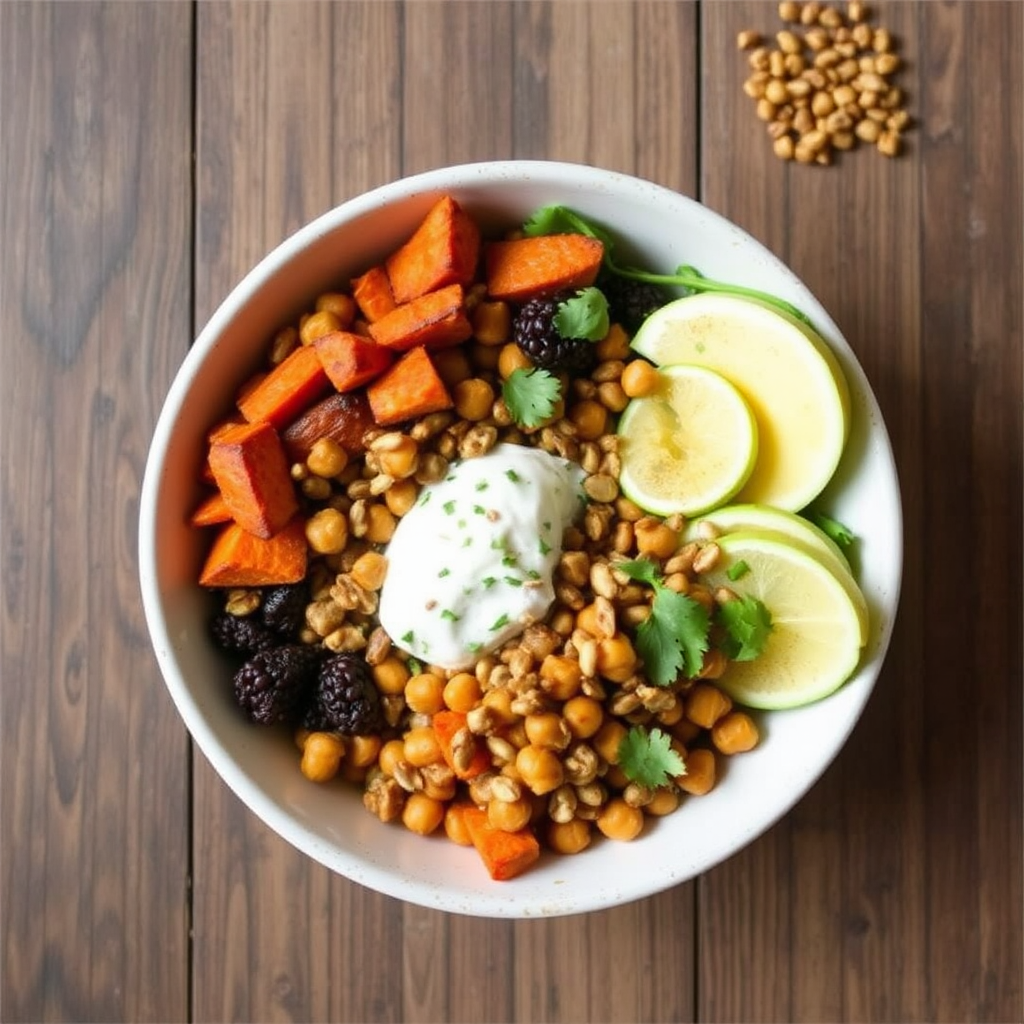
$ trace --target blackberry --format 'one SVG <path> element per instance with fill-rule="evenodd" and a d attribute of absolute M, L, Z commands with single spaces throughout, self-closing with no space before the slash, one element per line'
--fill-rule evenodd
<path fill-rule="evenodd" d="M 278 722 L 295 722 L 315 682 L 317 667 L 322 659 L 320 649 L 305 644 L 285 644 L 258 652 L 239 668 L 233 679 L 235 697 L 239 706 L 254 723 L 268 725 Z"/>
<path fill-rule="evenodd" d="M 560 304 L 573 296 L 574 292 L 566 291 L 547 297 L 540 297 L 529 300 L 518 310 L 513 322 L 513 339 L 536 366 L 552 371 L 565 371 L 575 375 L 588 375 L 596 363 L 596 345 L 587 339 L 565 338 L 557 331 L 554 320 Z"/>
<path fill-rule="evenodd" d="M 630 335 L 634 335 L 645 319 L 652 313 L 671 300 L 671 296 L 661 287 L 653 283 L 637 281 L 612 274 L 603 276 L 599 284 L 608 302 L 610 320 L 620 323 Z"/>
<path fill-rule="evenodd" d="M 260 612 L 262 622 L 269 628 L 287 638 L 296 638 L 305 620 L 305 612 L 309 599 L 308 585 L 304 582 L 275 586 L 264 591 Z"/>
<path fill-rule="evenodd" d="M 214 616 L 210 623 L 210 633 L 215 643 L 221 650 L 231 653 L 250 655 L 258 653 L 281 643 L 273 632 L 251 617 L 234 615 L 227 612 L 220 612 Z"/>
<path fill-rule="evenodd" d="M 357 655 L 341 653 L 329 657 L 319 668 L 315 692 L 307 708 L 304 723 L 309 729 L 332 730 L 348 735 L 365 735 L 377 732 L 384 726 L 380 698 L 366 662 Z"/>

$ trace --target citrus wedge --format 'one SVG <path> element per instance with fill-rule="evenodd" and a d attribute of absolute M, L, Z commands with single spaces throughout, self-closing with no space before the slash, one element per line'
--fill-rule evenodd
<path fill-rule="evenodd" d="M 693 516 L 728 501 L 746 482 L 755 464 L 758 450 L 757 426 L 751 410 L 737 388 L 718 373 L 696 365 L 662 366 L 660 387 L 651 395 L 632 399 L 619 420 L 621 469 L 619 481 L 622 491 L 642 509 L 662 516 L 677 512 Z"/>
<path fill-rule="evenodd" d="M 797 707 L 823 698 L 838 689 L 856 670 L 862 645 L 860 620 L 856 606 L 845 588 L 828 568 L 800 547 L 780 537 L 752 531 L 739 531 L 719 538 L 720 562 L 705 578 L 712 587 L 725 586 L 742 596 L 749 595 L 762 601 L 772 616 L 772 629 L 762 653 L 752 661 L 732 662 L 717 683 L 733 700 L 752 708 L 779 709 Z M 744 571 L 735 581 L 729 578 L 729 570 L 743 562 Z"/>
<path fill-rule="evenodd" d="M 683 534 L 684 541 L 696 540 L 700 535 L 700 523 L 711 522 L 723 536 L 741 530 L 762 533 L 793 544 L 815 558 L 833 573 L 844 588 L 856 608 L 859 622 L 861 644 L 866 643 L 869 629 L 869 612 L 867 602 L 850 569 L 849 564 L 838 545 L 819 528 L 801 516 L 769 506 L 750 504 L 732 504 L 716 509 L 705 516 L 691 520 Z"/>
<path fill-rule="evenodd" d="M 776 506 L 794 512 L 808 505 L 824 488 L 838 466 L 848 433 L 850 406 L 848 387 L 839 362 L 821 336 L 799 320 L 758 300 L 728 295 L 706 293 L 672 301 L 648 317 L 631 343 L 634 350 L 659 366 L 684 363 L 704 366 L 722 374 L 740 390 L 758 421 L 759 459 L 737 500 Z"/>

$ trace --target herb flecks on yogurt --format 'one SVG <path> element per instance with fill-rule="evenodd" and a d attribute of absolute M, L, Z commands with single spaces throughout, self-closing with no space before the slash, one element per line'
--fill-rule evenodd
<path fill-rule="evenodd" d="M 582 470 L 537 448 L 501 443 L 486 455 L 457 464 L 446 479 L 425 489 L 423 498 L 402 518 L 387 549 L 388 572 L 381 594 L 379 610 L 381 625 L 401 649 L 445 668 L 460 669 L 472 666 L 481 654 L 497 648 L 545 615 L 554 599 L 553 574 L 560 556 L 563 533 L 582 507 Z"/>

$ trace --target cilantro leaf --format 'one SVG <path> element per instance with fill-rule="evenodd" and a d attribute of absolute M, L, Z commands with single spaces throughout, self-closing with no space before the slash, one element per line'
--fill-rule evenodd
<path fill-rule="evenodd" d="M 671 779 L 686 774 L 685 762 L 672 747 L 669 735 L 657 728 L 649 730 L 635 725 L 628 731 L 619 744 L 619 766 L 629 779 L 643 786 L 653 789 L 666 785 Z"/>
<path fill-rule="evenodd" d="M 657 568 L 653 561 L 645 557 L 617 563 L 613 567 L 622 572 L 634 581 L 647 583 L 652 586 L 659 583 Z"/>
<path fill-rule="evenodd" d="M 809 519 L 842 549 L 848 549 L 853 545 L 856 535 L 843 523 L 821 512 L 811 511 L 808 515 Z"/>
<path fill-rule="evenodd" d="M 580 339 L 599 341 L 608 333 L 610 323 L 607 298 L 597 287 L 588 287 L 578 291 L 575 295 L 560 304 L 554 316 L 554 327 L 563 338 Z"/>
<path fill-rule="evenodd" d="M 538 209 L 527 219 L 523 226 L 524 235 L 531 236 L 558 234 L 582 234 L 599 240 L 604 244 L 606 255 L 614 245 L 611 235 L 602 228 L 589 222 L 579 214 L 566 207 L 558 205 L 550 205 Z"/>
<path fill-rule="evenodd" d="M 518 368 L 502 383 L 502 396 L 513 420 L 521 427 L 530 428 L 538 426 L 552 415 L 560 394 L 560 381 L 546 370 L 538 368 L 529 369 Z"/>
<path fill-rule="evenodd" d="M 717 621 L 726 630 L 726 639 L 723 648 L 730 659 L 737 661 L 752 661 L 762 652 L 772 630 L 771 614 L 761 601 L 749 595 L 745 595 L 718 605 Z"/>
<path fill-rule="evenodd" d="M 650 615 L 638 628 L 636 636 L 636 649 L 643 661 L 647 676 L 654 685 L 666 686 L 674 682 L 680 671 L 691 677 L 696 676 L 703 664 L 703 655 L 707 651 L 710 617 L 706 608 L 696 600 L 658 584 Z"/>

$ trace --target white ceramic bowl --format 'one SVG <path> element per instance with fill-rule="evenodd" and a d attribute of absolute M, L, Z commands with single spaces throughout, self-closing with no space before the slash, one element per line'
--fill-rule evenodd
<path fill-rule="evenodd" d="M 856 358 L 825 310 L 787 268 L 745 232 L 699 204 L 647 181 L 585 166 L 515 160 L 439 169 L 384 186 L 343 204 L 313 221 L 275 249 L 238 284 L 201 332 L 174 380 L 155 431 L 142 488 L 140 523 L 140 576 L 147 623 L 165 683 L 191 735 L 223 780 L 258 817 L 302 852 L 357 883 L 416 904 L 469 915 L 504 917 L 563 915 L 601 909 L 650 895 L 695 877 L 743 848 L 789 810 L 818 778 L 844 744 L 875 684 L 891 635 L 901 582 L 902 532 L 899 490 L 889 439 L 875 398 Z M 714 792 L 688 801 L 673 815 L 649 822 L 642 837 L 631 843 L 598 841 L 577 857 L 548 856 L 519 879 L 500 883 L 489 880 L 474 851 L 437 837 L 423 838 L 368 814 L 355 787 L 309 783 L 299 772 L 297 751 L 289 738 L 248 724 L 233 705 L 226 667 L 206 636 L 211 603 L 195 582 L 209 536 L 187 525 L 199 496 L 197 481 L 207 428 L 228 409 L 233 391 L 263 359 L 272 331 L 297 317 L 318 295 L 379 260 L 412 232 L 434 198 L 450 192 L 487 227 L 515 225 L 542 204 L 563 203 L 611 228 L 634 262 L 662 271 L 692 263 L 709 277 L 752 286 L 787 299 L 805 311 L 833 348 L 847 375 L 853 399 L 852 433 L 839 473 L 825 495 L 830 512 L 852 527 L 860 539 L 860 578 L 872 611 L 872 631 L 857 675 L 831 697 L 803 709 L 762 715 L 763 741 L 755 751 L 731 759 Z"/>

